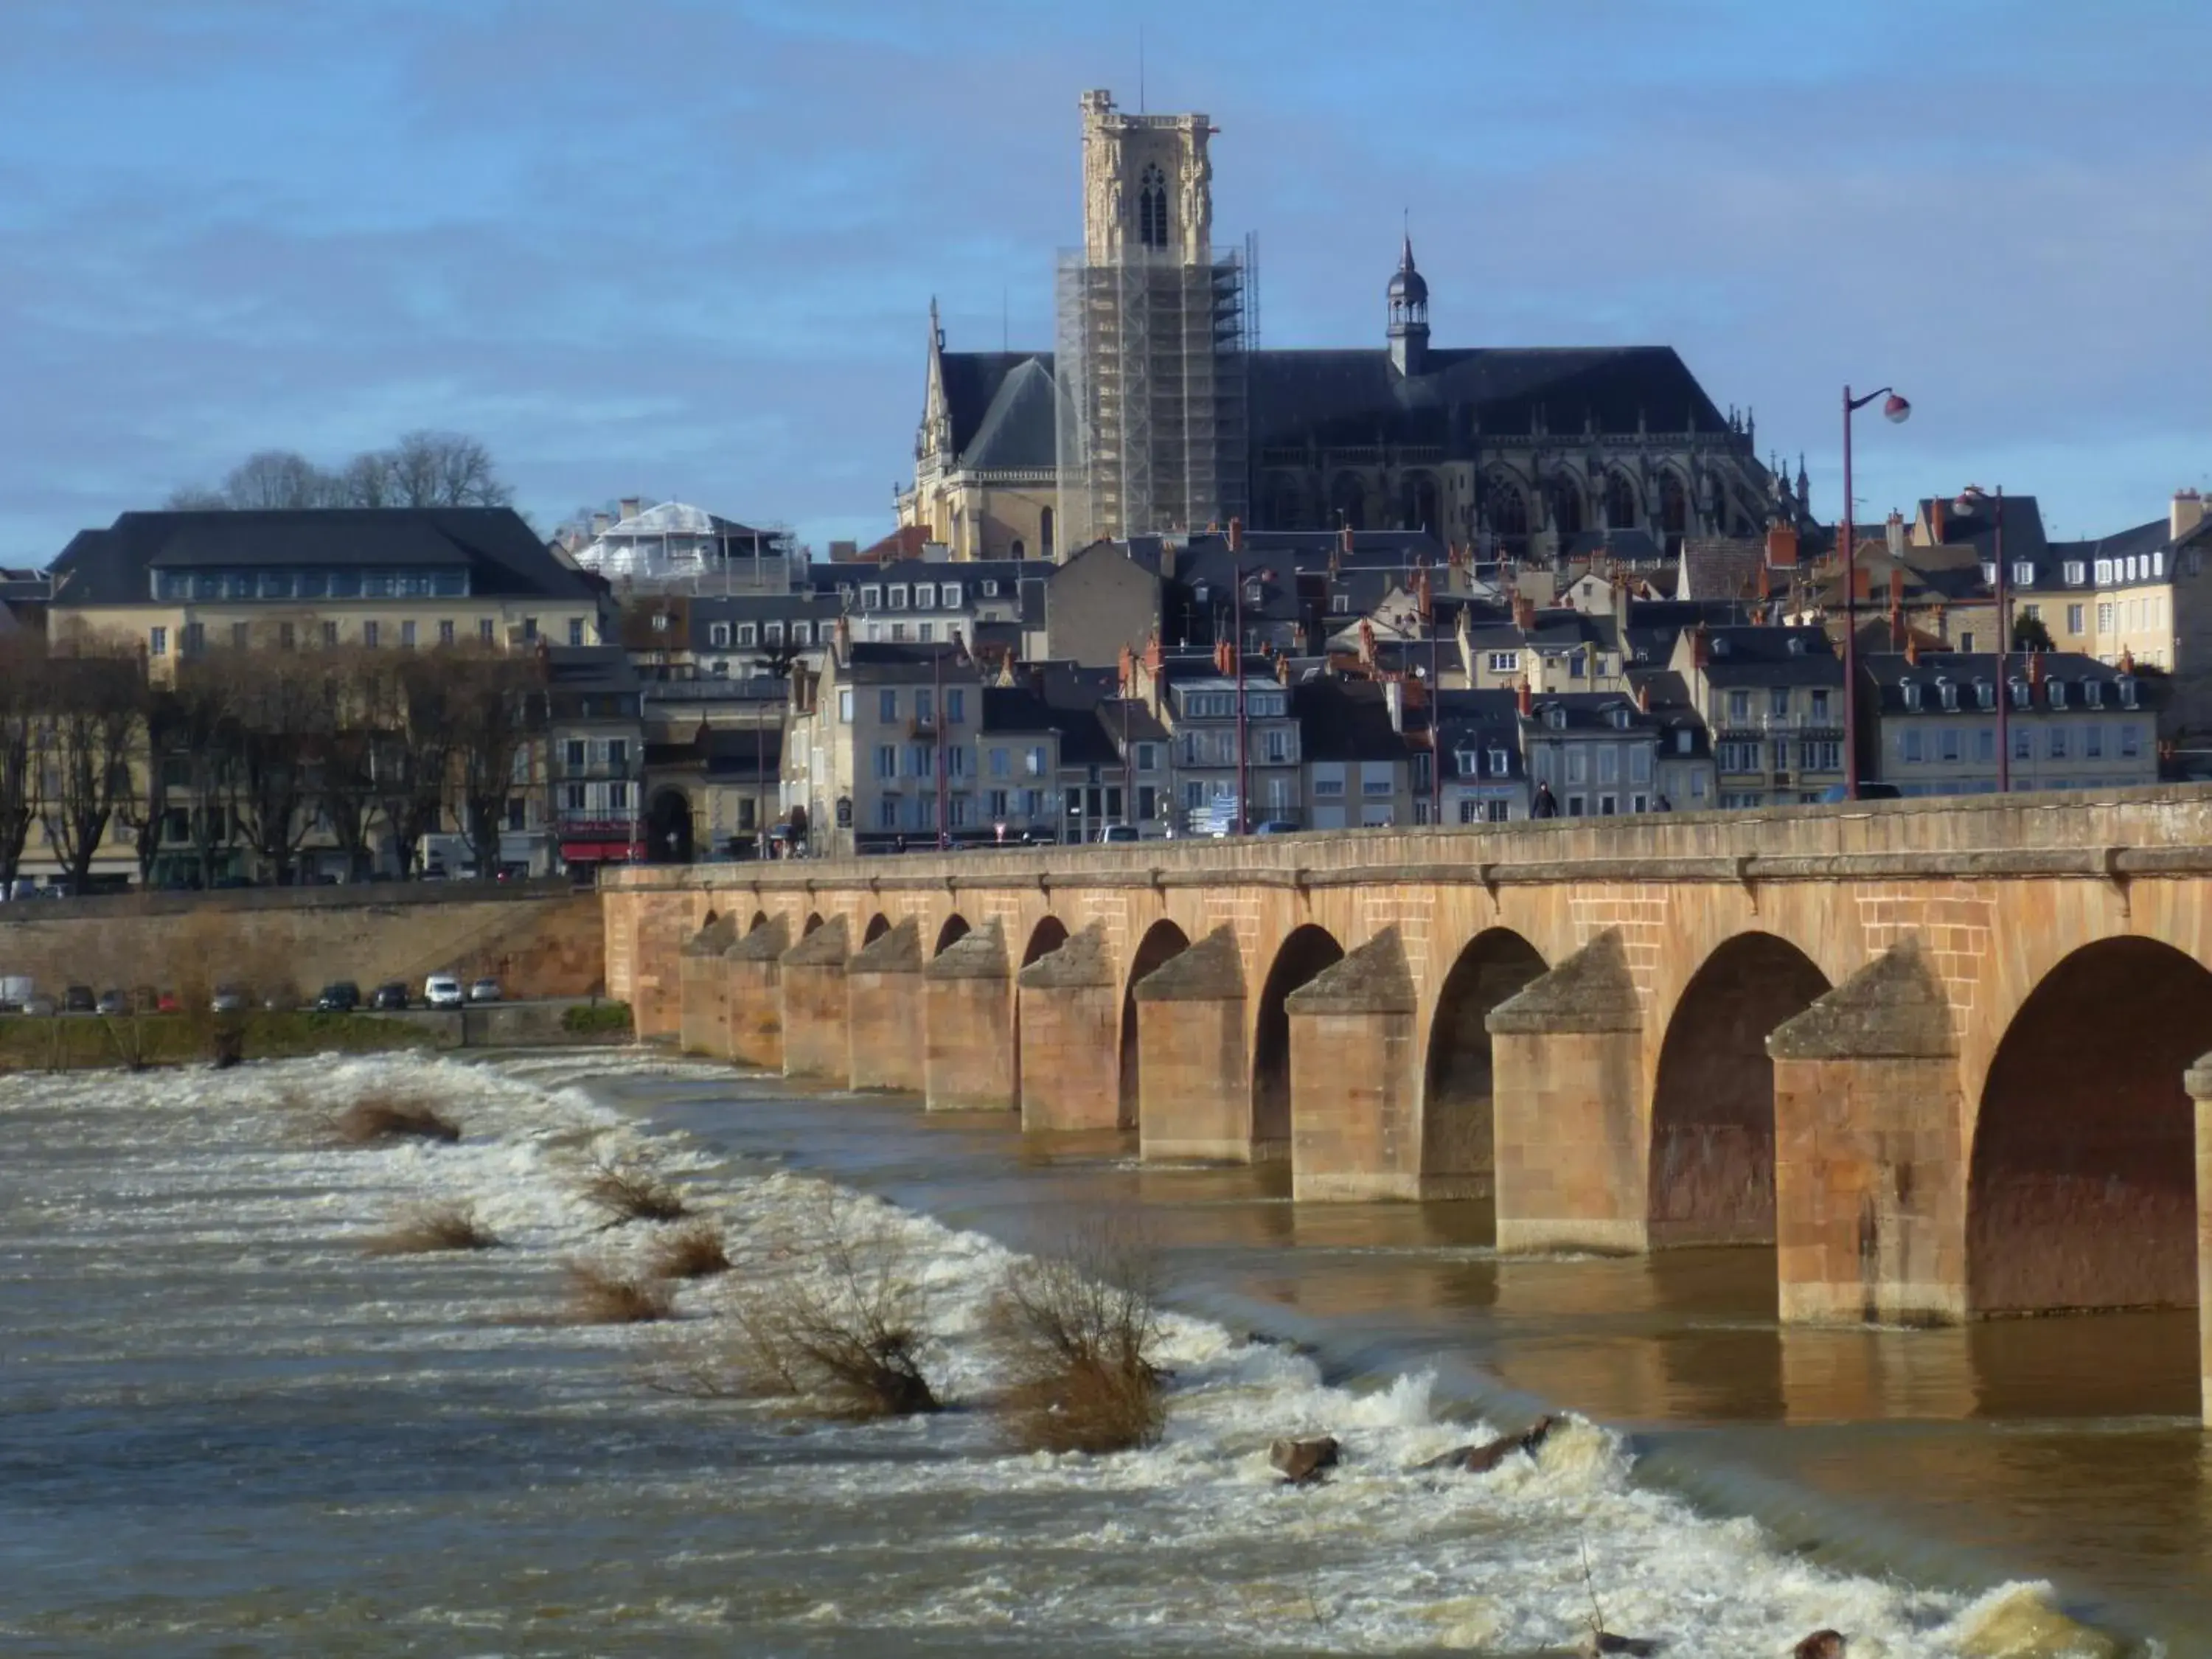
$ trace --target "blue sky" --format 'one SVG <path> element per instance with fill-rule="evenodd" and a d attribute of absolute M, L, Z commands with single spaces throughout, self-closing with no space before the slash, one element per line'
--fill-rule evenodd
<path fill-rule="evenodd" d="M 1761 446 L 1806 452 L 1823 518 L 1839 505 L 1839 388 L 1895 381 L 1916 403 L 1911 425 L 1861 424 L 1861 518 L 1972 481 L 2041 495 L 2054 534 L 2094 534 L 2160 514 L 2174 487 L 2212 483 L 2212 126 L 2196 83 L 2212 60 L 2212 9 L 2191 0 L 1730 3 L 1726 0 L 1409 0 L 1397 6 L 1137 0 L 1121 9 L 975 0 L 957 5 L 762 0 L 8 0 L 0 106 L 0 563 L 45 562 L 71 534 L 273 445 L 332 462 L 416 426 L 481 435 L 541 526 L 617 495 L 677 497 L 824 539 L 888 529 L 891 484 L 910 471 L 928 298 L 939 295 L 953 346 L 1049 345 L 1052 252 L 1079 235 L 1077 96 L 1097 85 L 1136 105 L 1140 26 L 1148 107 L 1206 110 L 1214 118 L 1218 235 L 1259 234 L 1264 342 L 1281 346 L 1378 343 L 1401 214 L 1408 210 L 1440 345 L 1671 343 L 1720 403 L 1755 408 Z"/>

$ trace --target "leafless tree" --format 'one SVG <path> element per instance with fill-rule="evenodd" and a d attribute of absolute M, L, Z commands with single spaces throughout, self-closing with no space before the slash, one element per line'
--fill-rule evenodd
<path fill-rule="evenodd" d="M 383 507 L 398 504 L 393 482 L 390 453 L 383 451 L 368 451 L 355 456 L 335 477 L 337 504 L 352 507 Z"/>
<path fill-rule="evenodd" d="M 445 652 L 395 658 L 388 669 L 379 664 L 370 668 L 365 684 L 372 697 L 373 748 L 369 759 L 374 798 L 392 839 L 402 878 L 414 873 L 422 840 L 441 826 L 454 742 L 439 667 Z"/>
<path fill-rule="evenodd" d="M 335 687 L 324 665 L 302 653 L 274 647 L 228 651 L 216 665 L 235 744 L 238 817 L 240 830 L 277 885 L 290 884 L 299 849 L 313 822 L 315 790 L 310 771 L 332 723 Z"/>
<path fill-rule="evenodd" d="M 505 652 L 492 648 L 473 647 L 440 653 L 433 659 L 444 727 L 450 735 L 451 799 L 480 878 L 495 876 L 507 803 L 526 775 L 530 750 L 547 725 L 546 671 L 542 651 Z"/>
<path fill-rule="evenodd" d="M 39 819 L 42 802 L 42 727 L 40 706 L 43 679 L 43 641 L 30 635 L 15 635 L 0 641 L 0 896 L 13 890 L 33 823 Z"/>
<path fill-rule="evenodd" d="M 201 486 L 184 486 L 173 490 L 164 502 L 164 509 L 173 512 L 227 510 L 233 505 L 220 490 Z"/>
<path fill-rule="evenodd" d="M 313 463 L 293 451 L 267 450 L 251 455 L 225 476 L 222 492 L 234 509 L 246 510 L 314 508 L 331 504 L 332 480 Z"/>
<path fill-rule="evenodd" d="M 404 434 L 386 457 L 395 504 L 416 507 L 504 506 L 511 504 L 512 490 L 498 478 L 489 452 L 479 441 L 462 434 L 420 430 Z"/>
<path fill-rule="evenodd" d="M 370 863 L 370 828 L 377 800 L 376 762 L 385 735 L 379 724 L 392 706 L 374 653 L 354 652 L 323 658 L 331 691 L 330 718 L 320 736 L 312 779 L 315 805 L 347 862 L 349 878 L 359 878 Z"/>
<path fill-rule="evenodd" d="M 84 891 L 92 866 L 119 805 L 129 802 L 134 791 L 131 766 L 144 726 L 145 684 L 143 665 L 132 653 L 76 648 L 48 657 L 44 679 L 46 773 L 41 816 L 46 832 L 76 891 Z"/>

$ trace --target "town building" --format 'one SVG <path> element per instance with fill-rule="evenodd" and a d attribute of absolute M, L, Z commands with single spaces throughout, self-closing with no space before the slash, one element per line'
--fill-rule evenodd
<path fill-rule="evenodd" d="M 1213 657 L 1167 656 L 1155 642 L 1131 665 L 1133 694 L 1154 715 L 1168 736 L 1177 800 L 1177 827 L 1180 832 L 1200 833 L 1239 815 L 1239 763 L 1249 785 L 1248 820 L 1297 823 L 1303 795 L 1301 730 L 1287 689 L 1276 678 L 1246 668 L 1239 677 L 1233 652 L 1224 641 Z M 1243 689 L 1240 742 L 1239 680 Z"/>
<path fill-rule="evenodd" d="M 787 592 L 805 564 L 788 530 L 750 526 L 687 503 L 671 501 L 647 507 L 635 497 L 621 500 L 617 517 L 595 514 L 570 550 L 578 564 L 613 583 L 650 587 L 674 586 L 723 592 Z"/>
<path fill-rule="evenodd" d="M 1292 707 L 1300 725 L 1305 800 L 1300 827 L 1318 830 L 1380 827 L 1417 822 L 1412 781 L 1413 756 L 1403 731 L 1403 684 L 1319 676 L 1294 686 Z M 1424 818 L 1430 802 L 1425 787 L 1419 805 Z"/>
<path fill-rule="evenodd" d="M 1683 687 L 1710 736 L 1719 807 L 1741 808 L 1817 801 L 1826 790 L 1844 781 L 1844 669 L 1822 629 L 1812 627 L 1699 626 L 1681 632 L 1668 666 L 1682 677 Z"/>
<path fill-rule="evenodd" d="M 1437 699 L 1439 738 L 1437 747 L 1443 759 L 1439 821 L 1447 826 L 1518 821 L 1529 816 L 1531 787 L 1522 757 L 1519 694 L 1510 690 L 1443 690 Z"/>
<path fill-rule="evenodd" d="M 2001 660 L 1995 653 L 1912 652 L 1863 655 L 1859 661 L 1862 732 L 1869 763 L 1862 771 L 1911 796 L 1993 793 L 1999 789 L 2001 746 L 2009 751 L 2008 781 L 2013 792 L 2147 786 L 2158 779 L 2157 707 L 2165 684 L 2079 653 L 2017 653 Z M 2006 730 L 1999 731 L 2000 699 Z"/>
<path fill-rule="evenodd" d="M 1657 789 L 1656 756 L 1660 724 L 1626 692 L 1547 693 L 1540 697 L 1524 687 L 1517 696 L 1522 762 L 1537 804 L 1547 793 L 1555 814 L 1569 817 L 1614 816 L 1656 810 Z"/>

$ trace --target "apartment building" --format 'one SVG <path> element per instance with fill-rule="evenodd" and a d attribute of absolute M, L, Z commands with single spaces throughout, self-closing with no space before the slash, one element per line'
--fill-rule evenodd
<path fill-rule="evenodd" d="M 1440 794 L 1441 822 L 1446 825 L 1517 821 L 1529 816 L 1531 787 L 1522 759 L 1519 697 L 1515 690 L 1445 691 L 1437 698 L 1440 752 L 1444 761 Z"/>
<path fill-rule="evenodd" d="M 1844 675 L 1824 629 L 1814 627 L 1710 627 L 1701 624 L 1681 634 L 1668 666 L 1678 675 L 1710 738 L 1718 807 L 1745 808 L 1814 801 L 1844 776 Z"/>
<path fill-rule="evenodd" d="M 1304 769 L 1304 811 L 1298 821 L 1303 827 L 1317 830 L 1381 827 L 1416 822 L 1412 788 L 1413 755 L 1402 731 L 1402 684 L 1322 677 L 1296 685 L 1291 707 L 1300 726 Z M 1429 803 L 1425 789 L 1419 806 L 1425 815 Z"/>
<path fill-rule="evenodd" d="M 1653 811 L 1656 808 L 1658 722 L 1626 692 L 1553 693 L 1539 696 L 1525 688 L 1516 694 L 1523 763 L 1533 792 L 1547 792 L 1556 814 L 1569 817 L 1611 816 Z"/>
<path fill-rule="evenodd" d="M 2014 792 L 2119 787 L 2154 783 L 2158 775 L 2157 719 L 2165 684 L 2078 653 L 2016 653 L 2001 661 L 1996 655 L 1913 652 L 1863 656 L 1859 665 L 1862 723 L 1870 775 L 1911 796 L 1997 792 L 2000 751 L 2007 753 L 2009 788 Z"/>

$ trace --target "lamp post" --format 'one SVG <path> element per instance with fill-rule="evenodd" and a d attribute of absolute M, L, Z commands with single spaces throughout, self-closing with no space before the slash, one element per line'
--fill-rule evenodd
<path fill-rule="evenodd" d="M 1893 423 L 1903 423 L 1911 412 L 1909 402 L 1888 386 L 1855 398 L 1848 384 L 1842 389 L 1843 434 L 1844 509 L 1840 529 L 1843 545 L 1846 629 L 1844 645 L 1844 752 L 1846 797 L 1854 801 L 1859 797 L 1859 763 L 1856 745 L 1856 682 L 1855 540 L 1852 459 L 1851 417 L 1857 410 L 1879 398 L 1885 398 L 1882 413 Z"/>

